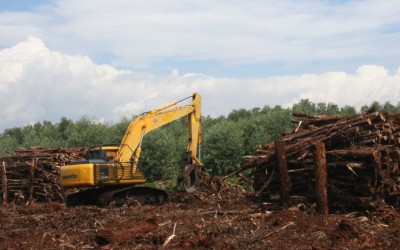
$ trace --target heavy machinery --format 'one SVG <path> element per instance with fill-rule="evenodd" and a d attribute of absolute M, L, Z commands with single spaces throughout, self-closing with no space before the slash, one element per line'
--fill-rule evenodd
<path fill-rule="evenodd" d="M 199 184 L 199 173 L 203 166 L 200 160 L 200 147 L 202 138 L 201 127 L 201 96 L 195 92 L 193 95 L 178 101 L 173 102 L 160 108 L 143 113 L 131 122 L 120 144 L 111 144 L 95 146 L 89 149 L 85 160 L 72 162 L 67 165 L 61 167 L 60 176 L 60 183 L 62 187 L 71 188 L 87 188 L 76 193 L 67 196 L 66 201 L 67 206 L 86 205 L 106 206 L 112 203 L 121 204 L 130 198 L 140 202 L 161 204 L 169 198 L 167 192 L 163 190 L 139 185 L 146 182 L 145 175 L 138 169 L 143 139 L 146 134 L 160 127 L 185 116 L 188 116 L 188 131 L 189 139 L 182 166 L 177 182 L 188 192 L 192 192 L 196 190 Z M 177 106 L 180 102 L 192 98 L 191 103 L 187 105 Z"/>

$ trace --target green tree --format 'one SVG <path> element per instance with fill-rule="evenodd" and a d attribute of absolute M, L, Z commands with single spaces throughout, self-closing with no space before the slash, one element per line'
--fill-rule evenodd
<path fill-rule="evenodd" d="M 397 110 L 396 106 L 395 106 L 389 102 L 385 102 L 383 106 L 382 107 L 382 112 L 392 113 L 396 113 L 397 111 Z"/>
<path fill-rule="evenodd" d="M 266 105 L 261 109 L 260 113 L 265 114 L 266 114 L 270 112 L 272 110 L 270 106 Z"/>
<path fill-rule="evenodd" d="M 9 136 L 15 139 L 18 145 L 23 143 L 23 135 L 22 128 L 18 127 L 13 127 L 15 128 L 5 129 L 3 135 L 4 136 Z"/>
<path fill-rule="evenodd" d="M 222 121 L 208 128 L 203 137 L 203 163 L 207 169 L 215 174 L 222 175 L 226 174 L 236 169 L 242 158 L 244 153 L 243 142 L 243 133 L 239 125 L 232 121 Z"/>
<path fill-rule="evenodd" d="M 243 139 L 245 154 L 254 154 L 255 150 L 258 145 L 266 143 L 277 139 L 282 136 L 282 133 L 290 131 L 293 127 L 291 121 L 292 117 L 290 109 L 284 109 L 280 106 L 276 106 L 267 113 L 261 114 L 242 121 L 241 125 L 243 133 Z"/>
<path fill-rule="evenodd" d="M 123 117 L 116 123 L 110 127 L 109 132 L 108 139 L 109 137 L 109 143 L 120 143 L 127 130 L 129 125 L 135 118 L 135 117 L 130 118 L 124 117 Z"/>
<path fill-rule="evenodd" d="M 67 131 L 69 126 L 73 126 L 73 121 L 65 117 L 63 117 L 60 120 L 59 124 L 58 122 L 58 130 L 59 136 L 60 136 L 62 140 L 67 140 Z"/>
<path fill-rule="evenodd" d="M 17 139 L 9 135 L 4 135 L 0 137 L 0 157 L 6 154 L 9 154 L 15 151 L 15 149 L 17 149 L 19 144 L 18 143 Z"/>
<path fill-rule="evenodd" d="M 273 110 L 273 112 L 271 112 L 267 115 L 266 119 L 266 123 L 264 125 L 270 135 L 271 140 L 276 140 L 281 137 L 283 133 L 288 132 L 293 128 L 293 124 L 291 123 L 292 117 L 293 119 L 292 112 L 288 109 L 283 109 L 279 106 L 276 106 Z"/>
<path fill-rule="evenodd" d="M 317 113 L 317 109 L 316 104 L 312 102 L 308 99 L 301 99 L 298 103 L 294 104 L 292 108 L 293 112 L 303 113 L 308 114 L 315 114 Z"/>
<path fill-rule="evenodd" d="M 166 180 L 171 180 L 176 178 L 181 167 L 181 162 L 182 154 L 186 148 L 182 144 L 178 142 L 177 138 L 173 136 L 173 134 L 164 128 L 160 128 L 146 135 L 144 138 L 142 148 L 142 153 L 140 159 L 140 168 L 144 173 L 146 177 L 149 181 Z"/>
<path fill-rule="evenodd" d="M 271 135 L 267 130 L 264 125 L 268 122 L 268 115 L 260 115 L 252 118 L 248 120 L 243 120 L 240 126 L 242 127 L 243 135 L 243 139 L 244 155 L 252 155 L 255 151 L 258 145 L 259 145 L 272 140 Z"/>
<path fill-rule="evenodd" d="M 328 107 L 326 103 L 324 102 L 320 102 L 318 103 L 317 104 L 317 114 L 327 114 Z"/>
<path fill-rule="evenodd" d="M 234 110 L 229 113 L 228 118 L 230 120 L 235 121 L 239 121 L 241 119 L 245 119 L 250 117 L 252 113 L 250 113 L 252 112 L 247 110 L 242 108 L 243 109 Z"/>
<path fill-rule="evenodd" d="M 110 135 L 108 126 L 104 123 L 100 122 L 96 122 L 92 120 L 87 117 L 82 117 L 72 126 L 68 126 L 66 131 L 67 141 L 67 145 L 70 147 L 84 147 L 102 144 L 106 143 L 110 143 L 109 138 L 110 140 Z"/>
<path fill-rule="evenodd" d="M 363 105 L 361 108 L 361 113 L 373 112 L 378 111 L 376 112 L 381 112 L 383 110 L 383 106 L 377 101 L 373 101 L 370 105 Z"/>
<path fill-rule="evenodd" d="M 41 146 L 49 147 L 53 146 L 53 142 L 50 137 L 49 139 L 48 137 L 43 135 L 35 128 L 29 128 L 31 129 L 27 129 L 24 134 L 24 138 L 22 146 L 24 147 Z"/>
<path fill-rule="evenodd" d="M 250 110 L 252 111 L 250 111 L 252 116 L 254 115 L 258 115 L 261 111 L 261 108 L 257 107 L 254 108 Z"/>
<path fill-rule="evenodd" d="M 332 115 L 336 115 L 340 114 L 340 110 L 337 104 L 332 103 L 328 103 L 326 113 L 324 114 Z"/>
<path fill-rule="evenodd" d="M 357 113 L 356 109 L 354 107 L 347 105 L 345 106 L 340 108 L 340 114 L 343 115 L 349 116 L 354 115 L 358 114 Z"/>

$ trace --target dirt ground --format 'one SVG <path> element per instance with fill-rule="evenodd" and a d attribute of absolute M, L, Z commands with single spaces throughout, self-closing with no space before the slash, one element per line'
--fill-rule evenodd
<path fill-rule="evenodd" d="M 134 202 L 120 207 L 101 208 L 92 206 L 70 208 L 61 203 L 37 203 L 21 206 L 11 204 L 0 206 L 0 249 L 157 249 L 161 248 L 172 249 L 398 249 L 400 242 L 400 215 L 392 207 L 384 206 L 378 211 L 368 212 L 369 211 L 334 214 L 323 216 L 316 214 L 313 206 L 298 204 L 287 210 L 274 210 L 266 205 L 255 202 L 238 186 L 228 184 L 217 178 L 207 177 L 198 191 L 191 193 L 170 192 L 169 202 L 161 206 L 141 205 Z"/>

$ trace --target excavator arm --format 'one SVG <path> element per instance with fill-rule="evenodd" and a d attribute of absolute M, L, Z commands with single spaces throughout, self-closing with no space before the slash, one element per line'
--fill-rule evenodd
<path fill-rule="evenodd" d="M 132 172 L 136 172 L 138 165 L 141 152 L 143 139 L 146 134 L 158 128 L 185 116 L 188 116 L 188 132 L 189 138 L 186 151 L 188 156 L 178 178 L 178 182 L 184 182 L 185 189 L 190 192 L 195 190 L 198 185 L 198 172 L 203 166 L 199 158 L 199 153 L 202 138 L 201 127 L 201 96 L 195 92 L 193 95 L 182 100 L 173 102 L 160 108 L 144 113 L 131 122 L 121 142 L 120 147 L 117 153 L 116 162 L 127 162 L 133 159 Z M 180 103 L 190 98 L 192 98 L 191 104 L 180 106 L 176 106 Z"/>

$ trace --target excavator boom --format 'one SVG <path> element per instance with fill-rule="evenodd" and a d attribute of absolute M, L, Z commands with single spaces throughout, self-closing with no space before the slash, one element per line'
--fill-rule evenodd
<path fill-rule="evenodd" d="M 192 158 L 201 166 L 203 166 L 197 158 L 198 148 L 201 143 L 202 134 L 201 133 L 201 97 L 196 92 L 192 96 L 192 102 L 188 105 L 172 108 L 173 107 L 190 97 L 174 102 L 157 109 L 147 112 L 146 112 L 131 122 L 121 142 L 120 150 L 118 151 L 117 162 L 125 162 L 130 160 L 135 152 L 135 162 L 139 158 L 141 150 L 141 144 L 144 136 L 151 131 L 174 121 L 185 116 L 188 116 L 188 128 L 189 140 L 187 148 L 187 152 L 190 152 Z"/>

